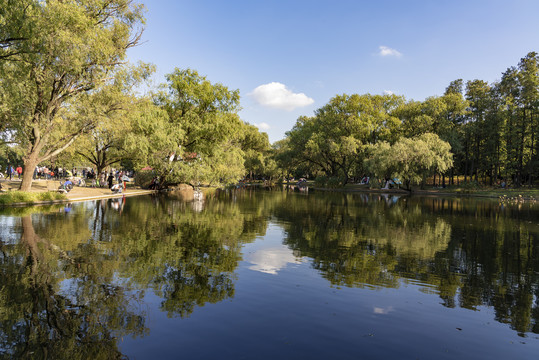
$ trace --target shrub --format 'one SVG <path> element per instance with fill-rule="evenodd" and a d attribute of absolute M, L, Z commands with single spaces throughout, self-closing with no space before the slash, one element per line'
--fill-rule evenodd
<path fill-rule="evenodd" d="M 318 176 L 315 180 L 315 185 L 320 187 L 333 188 L 337 188 L 342 187 L 344 183 L 344 179 L 340 177 L 336 177 Z"/>
<path fill-rule="evenodd" d="M 142 188 L 148 188 L 152 180 L 155 176 L 155 172 L 153 170 L 150 170 L 146 171 L 140 171 L 136 172 L 134 180 L 135 185 L 139 186 Z"/>

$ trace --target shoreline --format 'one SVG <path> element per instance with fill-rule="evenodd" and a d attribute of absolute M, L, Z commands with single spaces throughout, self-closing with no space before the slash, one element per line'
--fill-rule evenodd
<path fill-rule="evenodd" d="M 0 205 L 0 207 L 15 207 L 38 206 L 60 204 L 87 201 L 103 199 L 128 197 L 135 196 L 152 194 L 157 192 L 157 190 L 147 190 L 136 187 L 127 187 L 126 191 L 122 193 L 112 193 L 108 187 L 83 187 L 75 186 L 71 191 L 65 194 L 66 199 L 58 200 L 51 200 L 31 202 L 20 202 Z M 60 184 L 60 180 L 34 180 L 30 192 L 41 193 L 50 191 L 55 192 Z M 17 191 L 21 181 L 17 179 L 9 180 L 4 180 L 0 182 L 7 192 L 13 191 Z"/>
<path fill-rule="evenodd" d="M 117 194 L 113 194 L 95 195 L 84 197 L 69 197 L 64 200 L 59 200 L 41 201 L 29 203 L 24 202 L 8 204 L 1 206 L 8 207 L 16 207 L 37 206 L 70 203 L 88 201 L 95 200 L 115 198 L 119 198 L 136 196 L 152 194 L 158 192 L 155 190 L 139 190 L 137 191 L 128 192 Z"/>
<path fill-rule="evenodd" d="M 445 189 L 415 189 L 411 192 L 401 189 L 378 189 L 354 187 L 344 188 L 328 188 L 307 186 L 315 191 L 328 192 L 353 193 L 386 194 L 394 194 L 416 196 L 428 196 L 451 197 L 461 197 L 465 198 L 474 197 L 495 199 L 508 200 L 533 201 L 539 201 L 539 190 L 535 189 L 479 189 L 475 190 L 445 191 Z M 252 186 L 264 186 L 260 184 L 249 184 Z M 291 187 L 295 187 L 295 185 L 290 184 Z M 529 192 L 537 192 L 532 194 Z"/>

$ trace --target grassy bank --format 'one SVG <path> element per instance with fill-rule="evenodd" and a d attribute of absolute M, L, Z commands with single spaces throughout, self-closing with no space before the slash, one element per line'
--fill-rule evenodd
<path fill-rule="evenodd" d="M 67 200 L 67 197 L 63 194 L 56 192 L 33 192 L 11 191 L 0 193 L 0 206 L 5 205 L 10 205 L 18 203 L 23 203 L 32 204 L 44 201 Z"/>

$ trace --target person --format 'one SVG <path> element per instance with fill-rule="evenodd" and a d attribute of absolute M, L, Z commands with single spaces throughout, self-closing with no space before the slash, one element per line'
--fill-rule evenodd
<path fill-rule="evenodd" d="M 8 177 L 9 175 L 9 179 L 12 180 L 12 176 L 13 170 L 12 166 L 8 163 L 6 170 L 6 173 Z"/>
<path fill-rule="evenodd" d="M 99 185 L 100 183 L 99 187 L 104 187 L 105 185 L 106 178 L 106 174 L 103 170 L 99 176 Z"/>
<path fill-rule="evenodd" d="M 17 172 L 18 178 L 19 180 L 21 177 L 22 171 L 23 171 L 21 166 L 19 165 L 18 165 L 15 171 Z"/>
<path fill-rule="evenodd" d="M 123 189 L 125 192 L 126 188 L 126 185 L 129 180 L 128 176 L 124 173 L 121 177 L 121 180 L 123 184 Z"/>
<path fill-rule="evenodd" d="M 151 182 L 148 188 L 148 189 L 153 190 L 157 190 L 159 187 L 159 179 L 158 177 L 154 177 Z"/>
<path fill-rule="evenodd" d="M 112 171 L 110 171 L 109 175 L 107 181 L 108 179 L 108 185 L 109 189 L 111 189 L 113 185 L 114 176 L 113 175 Z"/>
<path fill-rule="evenodd" d="M 117 184 L 116 184 L 111 187 L 111 191 L 114 193 L 122 193 L 122 188 L 123 188 L 121 184 L 119 183 Z"/>
<path fill-rule="evenodd" d="M 58 191 L 65 193 L 66 193 L 72 190 L 73 188 L 73 184 L 71 180 L 69 179 L 68 179 L 61 185 L 60 186 Z"/>

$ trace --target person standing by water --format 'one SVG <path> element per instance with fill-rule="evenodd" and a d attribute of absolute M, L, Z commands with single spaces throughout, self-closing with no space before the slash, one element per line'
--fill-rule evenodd
<path fill-rule="evenodd" d="M 111 189 L 113 185 L 114 176 L 113 175 L 112 171 L 110 171 L 109 175 L 107 181 L 108 179 L 108 188 Z"/>

